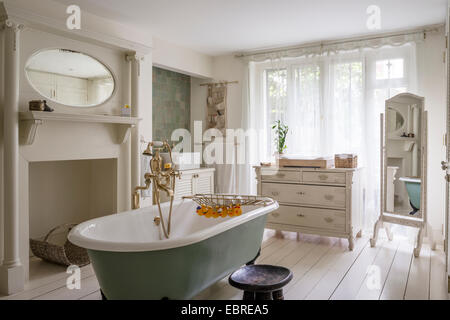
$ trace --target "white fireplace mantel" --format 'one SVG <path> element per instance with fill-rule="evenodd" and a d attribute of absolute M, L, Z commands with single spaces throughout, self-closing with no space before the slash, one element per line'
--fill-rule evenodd
<path fill-rule="evenodd" d="M 0 184 L 7 187 L 3 188 L 3 201 L 0 213 L 3 217 L 3 227 L 0 231 L 0 247 L 0 293 L 9 295 L 22 291 L 28 276 L 29 258 L 28 238 L 29 232 L 29 163 L 43 161 L 102 159 L 114 159 L 117 163 L 117 211 L 124 211 L 131 208 L 131 194 L 133 187 L 140 184 L 140 142 L 141 136 L 140 117 L 146 125 L 145 134 L 151 136 L 151 107 L 145 110 L 139 107 L 141 101 L 151 101 L 151 91 L 142 92 L 139 88 L 151 86 L 151 36 L 122 25 L 114 21 L 98 17 L 84 12 L 82 30 L 67 30 L 66 23 L 65 6 L 51 1 L 39 1 L 39 4 L 25 0 L 0 0 L 0 32 L 3 38 L 0 47 L 3 64 L 3 94 L 3 139 L 3 175 L 0 179 Z M 109 55 L 121 87 L 115 100 L 111 100 L 107 109 L 116 110 L 121 105 L 131 105 L 133 118 L 109 115 L 75 114 L 52 112 L 26 111 L 19 106 L 24 106 L 28 88 L 25 81 L 21 87 L 23 72 L 23 56 L 30 54 L 32 45 L 23 46 L 26 37 L 21 38 L 23 30 L 29 33 L 41 32 L 47 40 L 37 46 L 84 48 Z M 21 53 L 24 46 L 28 51 Z"/>
<path fill-rule="evenodd" d="M 141 119 L 134 117 L 126 117 L 110 115 L 80 114 L 74 114 L 53 112 L 31 111 L 26 112 L 20 112 L 19 114 L 20 126 L 19 124 L 20 132 L 20 143 L 26 145 L 31 145 L 34 143 L 39 127 L 49 121 L 79 122 L 88 123 L 113 124 L 117 126 L 118 134 L 117 143 L 121 144 L 126 142 L 130 135 L 131 129 L 137 125 Z"/>

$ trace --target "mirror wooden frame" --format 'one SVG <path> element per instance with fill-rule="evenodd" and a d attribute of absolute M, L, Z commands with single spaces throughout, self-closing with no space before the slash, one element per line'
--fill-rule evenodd
<path fill-rule="evenodd" d="M 387 135 L 386 128 L 386 113 L 380 114 L 380 209 L 380 215 L 378 220 L 375 224 L 373 237 L 370 240 L 371 246 L 374 247 L 378 237 L 379 229 L 383 227 L 387 234 L 389 240 L 392 240 L 393 236 L 387 223 L 396 224 L 417 228 L 419 229 L 415 248 L 414 249 L 414 256 L 419 257 L 425 232 L 430 239 L 433 251 L 437 245 L 432 238 L 432 233 L 427 221 L 427 164 L 428 114 L 425 110 L 425 99 L 410 93 L 401 93 L 390 99 L 386 100 L 385 112 L 391 106 L 396 104 L 411 105 L 416 104 L 419 108 L 421 124 L 420 134 L 421 144 L 420 148 L 421 152 L 421 158 L 420 162 L 421 168 L 421 192 L 420 199 L 421 203 L 418 217 L 405 216 L 404 214 L 386 212 L 387 159 L 386 140 Z"/>

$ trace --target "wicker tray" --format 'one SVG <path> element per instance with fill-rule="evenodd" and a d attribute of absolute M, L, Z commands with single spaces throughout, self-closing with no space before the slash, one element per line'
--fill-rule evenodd
<path fill-rule="evenodd" d="M 75 265 L 80 267 L 89 264 L 90 260 L 86 249 L 77 246 L 73 244 L 66 238 L 64 245 L 60 245 L 49 242 L 49 238 L 58 230 L 67 230 L 68 233 L 76 224 L 64 224 L 53 229 L 45 236 L 44 240 L 40 240 L 30 239 L 30 247 L 33 254 L 38 257 L 46 261 L 66 266 Z"/>
<path fill-rule="evenodd" d="M 358 159 L 357 155 L 343 155 L 346 157 L 341 157 L 341 155 L 335 155 L 335 167 L 338 168 L 357 168 L 358 166 Z"/>
<path fill-rule="evenodd" d="M 321 168 L 326 169 L 333 168 L 335 164 L 334 165 L 334 160 L 331 156 L 330 158 L 326 157 L 305 157 L 287 156 L 283 156 L 277 159 L 277 163 L 279 167 L 294 167 L 317 168 Z"/>

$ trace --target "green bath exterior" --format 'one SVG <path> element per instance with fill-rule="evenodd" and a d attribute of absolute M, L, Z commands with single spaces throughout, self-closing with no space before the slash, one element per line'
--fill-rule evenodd
<path fill-rule="evenodd" d="M 256 257 L 261 245 L 267 215 L 264 215 L 197 243 L 175 248 L 156 251 L 138 252 L 112 252 L 92 250 L 88 250 L 94 270 L 103 293 L 108 300 L 144 300 L 148 299 L 155 300 L 166 298 L 179 300 L 190 299 L 206 288 L 225 277 Z"/>
<path fill-rule="evenodd" d="M 419 182 L 415 182 L 405 181 L 405 184 L 411 203 L 416 209 L 420 209 L 420 202 L 421 194 L 420 196 L 421 190 L 421 183 Z"/>

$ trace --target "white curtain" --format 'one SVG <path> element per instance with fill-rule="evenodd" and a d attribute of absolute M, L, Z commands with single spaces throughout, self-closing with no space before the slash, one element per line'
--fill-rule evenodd
<path fill-rule="evenodd" d="M 365 221 L 366 226 L 371 226 L 379 214 L 379 187 L 380 181 L 379 152 L 380 113 L 384 112 L 384 101 L 400 92 L 414 92 L 416 88 L 415 43 L 409 42 L 398 46 L 384 46 L 380 48 L 360 48 L 351 51 L 329 52 L 296 58 L 272 55 L 270 60 L 262 62 L 249 61 L 248 78 L 244 86 L 243 128 L 253 129 L 258 133 L 247 139 L 247 151 L 250 158 L 250 165 L 242 166 L 239 176 L 240 193 L 256 194 L 256 182 L 251 165 L 257 165 L 262 161 L 271 161 L 275 150 L 274 139 L 271 125 L 278 119 L 289 126 L 290 132 L 287 138 L 287 153 L 308 156 L 333 156 L 338 153 L 358 153 L 358 163 L 362 168 Z"/>

